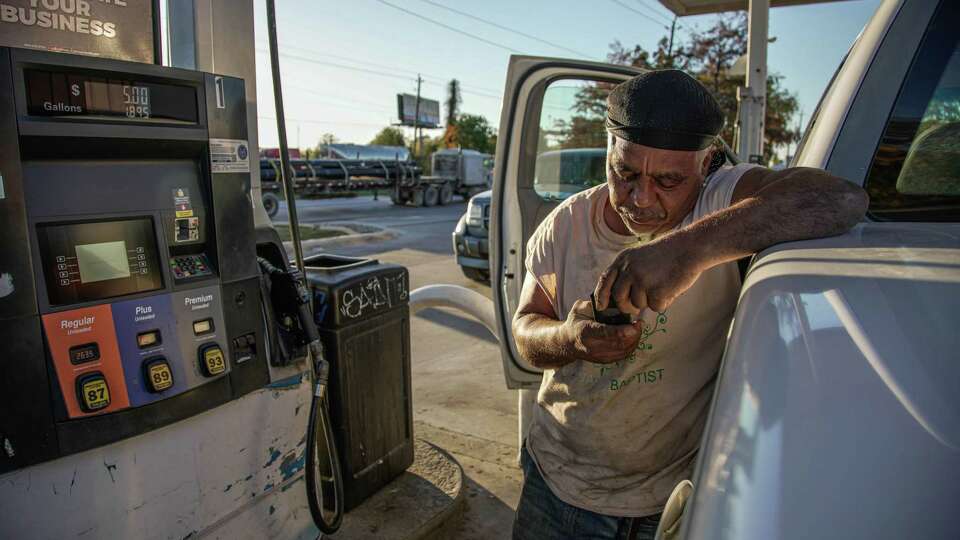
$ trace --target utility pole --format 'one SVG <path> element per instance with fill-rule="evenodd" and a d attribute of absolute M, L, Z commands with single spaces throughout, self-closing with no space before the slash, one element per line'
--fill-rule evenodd
<path fill-rule="evenodd" d="M 419 124 L 420 98 L 422 78 L 418 72 L 417 81 L 417 91 L 415 105 L 414 132 L 414 157 L 417 157 L 419 154 L 420 140 L 418 132 L 419 128 Z"/>
<path fill-rule="evenodd" d="M 671 24 L 669 41 L 668 50 L 668 56 L 671 62 L 671 67 L 673 67 L 672 52 L 673 45 L 675 32 L 677 21 L 677 16 L 675 16 Z"/>

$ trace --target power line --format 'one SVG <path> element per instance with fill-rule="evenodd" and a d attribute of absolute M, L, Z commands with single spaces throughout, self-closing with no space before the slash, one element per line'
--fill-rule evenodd
<path fill-rule="evenodd" d="M 657 25 L 669 30 L 669 28 L 665 26 L 660 22 L 654 19 L 648 15 L 626 4 L 619 0 L 609 0 L 612 2 L 627 10 L 628 10 L 652 22 Z"/>
<path fill-rule="evenodd" d="M 418 18 L 429 22 L 465 36 L 483 42 L 487 44 L 511 52 L 518 53 L 522 52 L 517 50 L 497 43 L 478 36 L 474 34 L 464 31 L 427 17 L 410 10 L 401 7 L 390 3 L 385 0 L 375 0 L 378 2 Z"/>
<path fill-rule="evenodd" d="M 644 7 L 647 11 L 653 15 L 658 17 L 664 20 L 665 24 L 669 24 L 673 21 L 668 17 L 655 10 L 654 8 L 643 2 L 643 0 L 634 0 L 639 4 Z"/>
<path fill-rule="evenodd" d="M 321 99 L 315 99 L 319 97 L 323 98 L 328 97 L 335 97 L 317 93 L 310 89 L 286 83 L 284 89 L 288 88 L 302 92 L 310 95 L 313 102 L 337 108 L 373 113 L 378 114 L 397 112 L 395 110 L 378 104 L 375 109 L 371 108 L 356 107 L 356 106 L 332 102 Z"/>
<path fill-rule="evenodd" d="M 382 124 L 349 122 L 327 121 L 304 120 L 288 117 L 284 117 L 289 121 L 304 124 L 316 124 L 339 125 L 348 125 L 368 127 L 383 127 L 385 126 Z M 263 120 L 276 120 L 276 117 L 258 115 L 257 118 Z"/>
<path fill-rule="evenodd" d="M 395 74 L 386 72 L 382 70 L 376 70 L 347 65 L 294 55 L 283 52 L 279 55 L 296 60 L 332 67 L 346 69 L 401 79 L 416 80 L 415 75 L 417 71 L 407 68 L 400 69 L 370 62 L 356 60 L 343 56 L 320 52 L 302 47 L 284 45 L 283 47 L 289 49 L 298 49 L 313 54 L 335 58 L 340 58 L 349 62 L 379 67 L 399 72 Z M 466 84 L 461 81 L 462 85 L 467 88 L 475 88 L 477 92 L 466 92 L 469 94 L 480 95 L 484 97 L 493 97 L 500 99 L 500 94 L 493 95 L 496 90 L 471 84 Z M 447 85 L 443 78 L 437 75 L 427 75 L 427 79 L 435 80 L 426 82 L 440 86 Z M 267 54 L 267 50 L 255 49 L 257 53 Z M 410 77 L 399 73 L 411 73 Z"/>
<path fill-rule="evenodd" d="M 405 80 L 411 80 L 411 78 L 403 75 L 389 73 L 382 71 L 330 62 L 305 57 L 289 53 L 280 52 L 280 56 L 292 59 L 314 64 L 350 70 L 381 76 Z M 258 49 L 255 51 L 265 54 L 268 52 Z"/>
<path fill-rule="evenodd" d="M 512 28 L 507 27 L 491 21 L 459 10 L 440 4 L 431 0 L 421 0 L 421 2 L 449 11 L 494 27 L 505 31 L 510 32 L 535 41 L 569 52 L 573 53 L 588 59 L 594 59 L 593 56 L 537 37 Z"/>
<path fill-rule="evenodd" d="M 279 56 L 303 62 L 342 69 L 345 69 L 379 76 L 411 81 L 416 79 L 407 76 L 370 69 L 323 61 L 292 54 L 280 52 Z M 492 99 L 501 100 L 502 96 L 498 95 L 469 90 L 461 88 L 461 92 L 471 95 Z M 430 84 L 441 86 L 445 83 L 430 81 L 426 81 Z M 255 51 L 263 54 L 267 52 L 259 49 Z"/>
<path fill-rule="evenodd" d="M 349 57 L 315 50 L 303 47 L 295 46 L 281 43 L 280 46 L 286 49 L 293 49 L 303 51 L 313 55 L 324 56 L 351 62 L 357 64 L 371 66 L 393 71 L 404 73 L 409 73 L 411 80 L 415 80 L 415 75 L 419 73 L 426 79 L 435 79 L 438 84 L 446 84 L 447 79 L 438 75 L 425 73 L 420 70 L 402 66 L 391 66 L 363 60 L 359 60 Z M 471 87 L 479 91 L 490 93 L 498 92 L 497 90 L 464 81 L 458 78 L 463 86 Z"/>

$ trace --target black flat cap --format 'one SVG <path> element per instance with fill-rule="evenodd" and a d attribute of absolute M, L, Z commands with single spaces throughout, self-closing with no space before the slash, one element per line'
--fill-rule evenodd
<path fill-rule="evenodd" d="M 670 69 L 646 72 L 616 86 L 608 96 L 606 127 L 608 131 L 618 137 L 637 144 L 662 149 L 692 151 L 705 149 L 713 142 L 723 126 L 724 118 L 717 101 L 701 83 L 683 71 Z"/>

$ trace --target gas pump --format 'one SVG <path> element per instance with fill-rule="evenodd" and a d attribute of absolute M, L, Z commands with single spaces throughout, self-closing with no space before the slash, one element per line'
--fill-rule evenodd
<path fill-rule="evenodd" d="M 249 172 L 243 80 L 195 72 L 25 50 L 1 49 L 0 78 L 4 94 L 2 166 L 6 196 L 2 217 L 7 237 L 1 248 L 12 290 L 0 303 L 3 339 L 16 350 L 4 363 L 2 402 L 4 414 L 2 472 L 60 457 L 152 430 L 235 399 L 269 382 L 263 343 L 252 211 L 248 195 Z"/>
<path fill-rule="evenodd" d="M 274 278 L 289 275 L 277 234 L 261 244 L 261 252 L 281 255 L 276 266 L 259 257 L 251 203 L 244 80 L 159 66 L 0 47 L 0 228 L 5 232 L 0 248 L 0 338 L 6 345 L 0 367 L 0 537 L 59 537 L 97 530 L 96 537 L 188 535 L 199 530 L 244 528 L 241 512 L 265 534 L 291 536 L 306 524 L 274 524 L 265 520 L 281 504 L 293 516 L 305 498 L 285 494 L 307 464 L 314 468 L 317 454 L 305 448 L 304 432 L 323 433 L 315 399 L 308 419 L 274 418 L 263 406 L 282 401 L 278 414 L 300 411 L 282 392 L 298 392 L 305 374 L 271 384 L 268 358 L 278 365 L 302 363 L 306 348 L 323 358 L 311 312 L 299 301 L 300 325 L 281 338 L 267 321 L 277 318 L 277 299 L 291 300 Z M 294 290 L 293 304 L 310 294 Z"/>

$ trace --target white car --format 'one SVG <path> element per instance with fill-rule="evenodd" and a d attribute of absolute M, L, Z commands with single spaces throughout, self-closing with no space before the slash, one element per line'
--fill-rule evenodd
<path fill-rule="evenodd" d="M 793 165 L 823 168 L 866 188 L 872 200 L 865 221 L 843 236 L 773 246 L 754 258 L 745 276 L 734 321 L 730 330 L 688 502 L 671 535 L 675 537 L 750 540 L 825 538 L 960 538 L 960 256 L 960 3 L 952 0 L 884 1 L 841 64 L 814 115 Z M 513 57 L 509 66 L 494 177 L 490 243 L 492 281 L 507 383 L 513 388 L 536 388 L 541 373 L 516 353 L 510 325 L 523 281 L 525 241 L 557 202 L 549 193 L 550 180 L 537 172 L 538 154 L 566 147 L 604 146 L 602 119 L 583 112 L 578 102 L 637 73 L 628 67 L 561 59 Z M 579 132 L 556 127 L 581 125 Z"/>

